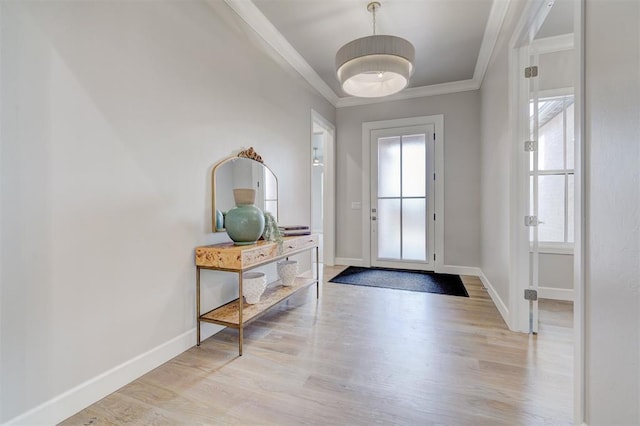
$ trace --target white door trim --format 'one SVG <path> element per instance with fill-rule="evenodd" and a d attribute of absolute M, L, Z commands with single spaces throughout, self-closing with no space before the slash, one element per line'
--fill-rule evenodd
<path fill-rule="evenodd" d="M 370 240 L 371 200 L 370 196 L 371 168 L 370 161 L 371 150 L 370 141 L 372 131 L 397 127 L 407 127 L 433 124 L 435 130 L 435 150 L 434 167 L 436 176 L 435 185 L 435 214 L 436 214 L 434 251 L 436 255 L 434 266 L 435 272 L 439 271 L 444 263 L 443 255 L 444 251 L 444 134 L 444 115 L 438 115 L 415 117 L 400 119 L 366 122 L 362 123 L 362 205 L 362 264 L 366 267 L 371 267 Z"/>
<path fill-rule="evenodd" d="M 335 126 L 316 111 L 311 109 L 311 126 L 310 137 L 313 138 L 313 125 L 314 123 L 321 127 L 327 132 L 328 136 L 325 141 L 323 156 L 324 171 L 323 178 L 323 260 L 325 265 L 333 266 L 335 263 Z"/>
<path fill-rule="evenodd" d="M 575 230 L 574 243 L 574 366 L 574 424 L 584 424 L 586 407 L 585 394 L 585 379 L 586 375 L 584 362 L 585 356 L 585 267 L 586 231 L 584 217 L 586 197 L 585 172 L 586 161 L 584 148 L 585 120 L 585 104 L 584 100 L 585 88 L 585 9 L 584 2 L 575 2 L 574 11 L 574 42 L 576 57 L 576 68 L 577 82 L 574 92 L 574 131 L 575 147 L 574 192 L 575 196 L 574 203 L 574 226 Z"/>

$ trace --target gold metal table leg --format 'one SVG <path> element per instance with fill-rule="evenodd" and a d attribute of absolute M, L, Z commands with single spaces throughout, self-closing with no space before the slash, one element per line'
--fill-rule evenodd
<path fill-rule="evenodd" d="M 197 266 L 196 273 L 196 296 L 197 300 L 196 307 L 197 334 L 197 346 L 200 346 L 201 341 L 200 326 L 201 322 L 200 321 L 200 271 L 201 271 L 199 266 Z"/>
<path fill-rule="evenodd" d="M 316 259 L 316 276 L 315 274 L 316 280 L 316 287 L 317 299 L 319 299 L 319 284 L 320 280 L 319 271 L 319 248 L 317 245 L 315 249 Z"/>
<path fill-rule="evenodd" d="M 243 276 L 242 272 L 239 272 L 239 295 L 238 299 L 239 307 L 239 356 L 242 356 L 243 348 Z"/>

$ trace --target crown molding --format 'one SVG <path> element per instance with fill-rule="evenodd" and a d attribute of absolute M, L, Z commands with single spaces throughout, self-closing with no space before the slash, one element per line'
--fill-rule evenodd
<path fill-rule="evenodd" d="M 477 82 L 479 88 L 482 83 L 485 74 L 498 38 L 508 8 L 510 4 L 511 0 L 493 0 L 489 16 L 483 37 L 476 64 L 473 76 L 473 80 Z"/>
<path fill-rule="evenodd" d="M 386 102 L 404 100 L 415 98 L 439 95 L 455 93 L 476 90 L 480 88 L 479 84 L 473 79 L 439 84 L 406 89 L 393 95 L 379 98 L 368 98 L 346 97 L 339 98 L 336 105 L 337 108 L 365 105 Z"/>
<path fill-rule="evenodd" d="M 494 0 L 492 5 L 482 41 L 472 79 L 427 86 L 406 89 L 396 94 L 381 98 L 358 98 L 349 96 L 339 97 L 323 80 L 275 27 L 250 0 L 223 0 L 242 19 L 300 74 L 320 95 L 337 108 L 370 104 L 461 92 L 479 89 L 487 68 L 508 8 L 512 0 Z M 211 4 L 218 0 L 206 0 Z"/>
<path fill-rule="evenodd" d="M 328 101 L 335 106 L 339 98 L 335 93 L 320 77 L 266 17 L 259 10 L 252 1 L 242 0 L 224 0 L 227 5 L 233 10 L 261 37 L 280 55 L 317 91 Z M 207 0 L 210 4 L 218 0 Z"/>

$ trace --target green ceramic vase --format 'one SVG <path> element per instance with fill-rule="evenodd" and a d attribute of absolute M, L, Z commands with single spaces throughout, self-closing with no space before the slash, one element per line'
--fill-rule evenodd
<path fill-rule="evenodd" d="M 225 217 L 225 228 L 228 235 L 233 240 L 235 245 L 248 245 L 256 243 L 263 233 L 265 222 L 263 213 L 259 208 L 254 205 L 255 199 L 255 190 L 251 189 L 239 188 L 241 189 L 234 189 L 234 198 L 237 205 L 228 211 Z"/>

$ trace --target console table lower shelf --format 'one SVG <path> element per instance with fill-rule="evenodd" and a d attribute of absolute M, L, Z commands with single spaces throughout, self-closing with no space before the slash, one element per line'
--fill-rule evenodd
<path fill-rule="evenodd" d="M 251 305 L 243 301 L 243 314 L 242 324 L 240 320 L 239 298 L 212 310 L 200 316 L 200 321 L 207 322 L 239 329 L 241 325 L 244 327 L 276 305 L 285 300 L 300 290 L 317 283 L 314 278 L 297 277 L 292 286 L 283 286 L 277 281 L 267 286 L 258 303 Z"/>
<path fill-rule="evenodd" d="M 280 247 L 275 243 L 261 241 L 251 246 L 236 246 L 226 243 L 196 248 L 196 290 L 197 346 L 201 344 L 200 327 L 202 322 L 211 323 L 238 329 L 239 339 L 239 356 L 243 353 L 243 328 L 273 307 L 287 299 L 296 293 L 314 284 L 316 285 L 316 297 L 319 297 L 319 267 L 318 238 L 316 234 L 311 236 L 286 237 Z M 301 275 L 296 278 L 291 286 L 282 286 L 278 280 L 269 284 L 262 295 L 259 302 L 255 304 L 247 304 L 242 297 L 242 274 L 249 270 L 310 250 L 315 251 L 315 274 L 309 273 L 314 276 Z M 202 314 L 200 310 L 200 274 L 203 269 L 238 273 L 238 298 Z"/>

